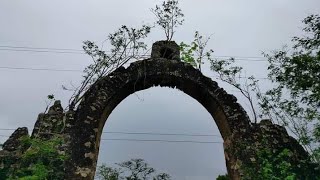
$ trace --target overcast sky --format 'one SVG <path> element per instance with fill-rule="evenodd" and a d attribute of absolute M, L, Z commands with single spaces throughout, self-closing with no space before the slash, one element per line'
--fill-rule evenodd
<path fill-rule="evenodd" d="M 45 101 L 48 94 L 54 94 L 56 98 L 61 100 L 65 107 L 71 93 L 62 90 L 61 85 L 76 84 L 81 80 L 81 72 L 64 72 L 6 69 L 6 67 L 17 68 L 41 68 L 83 70 L 90 62 L 90 57 L 79 53 L 28 52 L 10 48 L 4 46 L 47 48 L 81 49 L 83 40 L 91 40 L 100 43 L 112 32 L 122 25 L 138 27 L 143 24 L 152 24 L 155 20 L 149 9 L 162 1 L 148 0 L 98 0 L 62 0 L 51 1 L 45 0 L 0 0 L 0 124 L 0 128 L 15 128 L 25 126 L 32 130 L 38 114 L 44 110 L 46 105 Z M 209 44 L 217 56 L 262 57 L 261 52 L 280 48 L 286 44 L 290 44 L 291 37 L 301 34 L 302 25 L 301 20 L 308 15 L 320 12 L 320 0 L 270 0 L 266 1 L 254 0 L 181 0 L 180 4 L 185 16 L 185 22 L 183 26 L 178 28 L 174 38 L 178 43 L 182 41 L 187 43 L 191 41 L 195 30 L 205 35 L 213 35 Z M 203 180 L 212 179 L 218 175 L 226 172 L 221 138 L 217 137 L 154 136 L 143 135 L 103 134 L 103 139 L 121 138 L 130 139 L 155 139 L 217 142 L 212 144 L 149 142 L 102 141 L 98 162 L 110 164 L 134 158 L 143 158 L 152 166 L 158 170 L 169 173 L 175 179 L 194 179 Z M 166 88 L 151 88 L 129 96 L 117 106 L 108 119 L 104 131 L 168 133 L 208 134 L 219 135 L 219 131 L 208 112 L 195 100 L 178 90 Z M 236 61 L 245 68 L 247 75 L 254 75 L 260 78 L 266 77 L 266 62 L 260 61 Z M 154 29 L 146 41 L 151 45 L 154 41 L 164 39 L 164 35 L 161 31 Z M 219 82 L 220 86 L 237 96 L 241 104 L 248 110 L 247 104 L 239 93 L 225 84 Z M 206 66 L 204 74 L 213 78 L 214 74 Z M 261 86 L 265 89 L 271 84 L 261 78 Z M 0 135 L 9 135 L 13 132 L 0 130 Z M 0 142 L 4 142 L 6 137 L 0 137 Z"/>

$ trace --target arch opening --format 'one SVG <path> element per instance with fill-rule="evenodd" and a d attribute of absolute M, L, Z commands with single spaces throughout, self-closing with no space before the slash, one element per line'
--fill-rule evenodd
<path fill-rule="evenodd" d="M 207 137 L 187 136 L 150 135 L 146 134 L 142 135 L 102 134 L 102 141 L 100 147 L 98 162 L 101 162 L 101 158 L 107 159 L 110 164 L 117 163 L 134 158 L 142 158 L 153 167 L 157 170 L 163 171 L 175 177 L 174 179 L 184 179 L 187 175 L 189 178 L 196 179 L 200 176 L 204 177 L 211 178 L 219 174 L 225 174 L 225 163 L 222 143 L 217 143 L 167 142 L 105 141 L 103 139 L 116 139 L 120 138 L 129 139 L 145 139 L 150 140 L 154 139 L 186 141 L 213 142 L 222 142 L 222 138 L 214 136 Z M 211 116 L 205 108 L 195 100 L 184 93 L 176 89 L 168 88 L 153 87 L 148 89 L 137 92 L 136 95 L 132 94 L 119 103 L 107 119 L 103 132 L 117 131 L 142 132 L 185 134 L 219 134 L 218 129 L 213 121 Z M 142 124 L 146 127 L 137 126 Z M 214 151 L 215 155 L 210 157 Z M 164 164 L 168 164 L 167 168 Z"/>

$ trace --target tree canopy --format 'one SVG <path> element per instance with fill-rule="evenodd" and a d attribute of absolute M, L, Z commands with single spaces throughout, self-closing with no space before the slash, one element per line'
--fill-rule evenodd
<path fill-rule="evenodd" d="M 104 164 L 100 166 L 99 167 L 97 173 L 98 173 L 98 177 L 102 180 L 155 180 L 171 180 L 170 175 L 163 173 L 156 174 L 156 170 L 148 165 L 143 159 L 133 159 L 119 163 L 115 163 L 117 167 L 111 167 L 107 166 Z"/>

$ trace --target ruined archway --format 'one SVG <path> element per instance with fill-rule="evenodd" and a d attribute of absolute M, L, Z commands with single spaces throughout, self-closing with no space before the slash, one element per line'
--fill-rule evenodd
<path fill-rule="evenodd" d="M 273 154 L 277 155 L 285 149 L 291 152 L 289 162 L 301 175 L 301 179 L 307 175 L 309 171 L 316 174 L 317 170 L 312 166 L 311 170 L 306 171 L 305 167 L 309 167 L 311 163 L 309 155 L 298 142 L 298 141 L 289 135 L 284 127 L 274 124 L 269 120 L 262 120 L 258 123 L 250 123 L 248 116 L 241 106 L 237 103 L 237 99 L 232 95 L 227 94 L 217 83 L 206 77 L 198 70 L 187 64 L 180 61 L 178 47 L 174 42 L 160 41 L 153 44 L 151 58 L 132 63 L 128 68 L 120 67 L 112 73 L 94 83 L 85 94 L 76 111 L 72 110 L 64 112 L 60 101 L 56 101 L 47 113 L 40 113 L 34 127 L 31 138 L 36 138 L 47 140 L 57 135 L 62 138 L 64 143 L 57 148 L 58 152 L 67 155 L 67 160 L 62 164 L 63 172 L 65 179 L 93 179 L 95 172 L 99 150 L 101 134 L 105 123 L 112 110 L 124 99 L 132 93 L 155 86 L 165 86 L 179 89 L 199 102 L 211 115 L 216 123 L 224 142 L 224 150 L 227 170 L 230 179 L 240 179 L 245 173 L 244 168 L 249 165 L 259 169 L 259 164 L 256 159 L 260 149 L 271 149 Z M 18 128 L 3 145 L 3 150 L 0 151 L 0 171 L 9 168 L 19 167 L 19 157 L 29 150 L 22 146 L 20 137 L 29 135 L 27 128 Z M 13 161 L 7 162 L 8 157 Z M 308 166 L 301 165 L 302 162 Z"/>
<path fill-rule="evenodd" d="M 75 122 L 74 127 L 70 130 L 71 134 L 71 150 L 72 166 L 74 174 L 69 177 L 76 178 L 91 178 L 94 176 L 99 149 L 101 135 L 105 122 L 112 111 L 121 101 L 131 94 L 137 91 L 147 89 L 154 86 L 165 86 L 179 89 L 199 102 L 211 115 L 215 121 L 225 142 L 233 134 L 237 134 L 237 132 L 244 131 L 250 127 L 250 122 L 246 113 L 238 103 L 235 97 L 226 93 L 217 83 L 206 77 L 198 70 L 187 64 L 180 61 L 178 55 L 179 52 L 174 43 L 158 42 L 153 47 L 152 58 L 132 63 L 128 68 L 121 67 L 108 76 L 95 83 L 86 93 L 83 100 L 78 107 L 75 113 Z M 233 159 L 230 154 L 226 159 L 227 167 L 229 174 L 232 174 L 231 166 Z M 175 59 L 167 59 L 166 57 L 172 57 Z"/>

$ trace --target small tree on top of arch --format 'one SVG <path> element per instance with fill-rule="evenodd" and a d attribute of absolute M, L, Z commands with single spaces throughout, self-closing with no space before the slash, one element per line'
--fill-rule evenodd
<path fill-rule="evenodd" d="M 172 40 L 172 38 L 175 32 L 174 29 L 176 27 L 183 24 L 184 18 L 183 19 L 184 15 L 181 10 L 178 6 L 178 1 L 172 0 L 166 0 L 168 1 L 164 1 L 161 6 L 156 5 L 155 9 L 152 8 L 151 11 L 153 12 L 157 19 L 156 24 L 160 26 L 164 31 L 166 36 L 166 40 L 168 41 Z"/>

